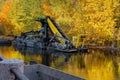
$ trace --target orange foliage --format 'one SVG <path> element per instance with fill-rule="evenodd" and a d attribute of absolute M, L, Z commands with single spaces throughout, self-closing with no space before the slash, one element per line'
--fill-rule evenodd
<path fill-rule="evenodd" d="M 3 27 L 4 31 L 3 32 L 5 36 L 5 34 L 8 35 L 13 35 L 13 33 L 14 27 L 13 29 L 14 25 L 10 22 L 12 21 L 5 19 L 7 18 L 0 17 L 0 27 Z"/>
<path fill-rule="evenodd" d="M 5 18 L 8 13 L 10 9 L 11 4 L 11 0 L 7 0 L 4 5 L 2 10 L 0 14 L 0 17 L 4 17 Z"/>
<path fill-rule="evenodd" d="M 51 5 L 52 6 L 47 0 L 45 0 L 43 3 L 42 7 L 44 15 L 48 16 L 55 17 L 55 15 L 52 11 Z"/>
<path fill-rule="evenodd" d="M 4 32 L 2 33 L 9 34 L 12 32 L 11 27 L 13 27 L 13 26 L 10 20 L 6 19 L 6 17 L 10 9 L 11 4 L 11 0 L 7 0 L 4 5 L 0 13 L 0 27 L 1 25 L 4 29 Z M 8 26 L 9 26 L 9 27 L 8 28 Z"/>

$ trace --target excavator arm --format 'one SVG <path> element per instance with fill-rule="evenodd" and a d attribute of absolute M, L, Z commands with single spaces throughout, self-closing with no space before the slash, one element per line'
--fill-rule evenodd
<path fill-rule="evenodd" d="M 54 37 L 53 37 L 50 40 L 52 40 L 53 38 L 56 38 L 62 45 L 68 45 L 71 46 L 72 48 L 75 48 L 75 46 L 70 42 L 70 40 L 67 38 L 67 36 L 64 34 L 64 32 L 60 29 L 60 27 L 55 23 L 55 21 L 51 18 L 48 16 L 45 19 L 39 19 L 38 21 L 40 21 L 42 24 L 43 25 L 43 28 L 48 28 L 45 30 L 45 32 L 49 32 L 50 31 L 53 34 Z M 44 26 L 46 24 L 46 26 Z M 46 31 L 47 29 L 48 31 Z M 47 27 L 46 27 L 47 26 Z"/>
<path fill-rule="evenodd" d="M 55 22 L 54 20 L 49 17 L 46 17 L 47 21 L 49 27 L 53 33 L 53 34 L 57 35 L 57 39 L 61 42 L 60 43 L 64 44 L 62 45 L 66 44 L 72 47 L 72 48 L 76 48 L 75 47 L 70 41 L 68 38 L 60 28 Z"/>
<path fill-rule="evenodd" d="M 49 17 L 48 19 L 47 17 L 47 21 L 50 28 L 53 33 L 54 34 L 58 36 L 59 37 L 57 37 L 59 41 L 63 44 L 65 44 L 65 40 L 63 40 L 64 37 L 62 35 L 56 27 L 52 22 Z"/>

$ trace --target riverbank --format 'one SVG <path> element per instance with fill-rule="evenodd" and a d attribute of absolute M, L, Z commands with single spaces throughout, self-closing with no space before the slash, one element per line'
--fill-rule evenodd
<path fill-rule="evenodd" d="M 114 50 L 115 50 L 119 51 L 120 49 L 120 47 L 115 47 L 103 45 L 91 44 L 87 44 L 89 45 L 86 45 L 88 49 L 94 49 L 107 50 L 111 50 L 109 51 Z M 11 44 L 14 39 L 14 36 L 0 36 L 0 44 Z"/>
<path fill-rule="evenodd" d="M 12 41 L 13 39 L 14 41 L 14 36 L 4 36 L 0 35 L 0 39 L 8 39 Z"/>
<path fill-rule="evenodd" d="M 95 50 L 96 49 L 109 51 L 120 51 L 120 47 L 116 47 L 108 46 L 102 45 L 104 46 L 92 45 L 88 45 L 88 49 L 94 49 Z"/>

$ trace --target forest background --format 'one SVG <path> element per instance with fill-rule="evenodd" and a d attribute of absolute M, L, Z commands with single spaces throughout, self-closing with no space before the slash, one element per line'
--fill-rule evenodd
<path fill-rule="evenodd" d="M 86 36 L 86 41 L 88 44 L 91 43 L 106 45 L 109 45 L 116 46 L 120 45 L 120 4 L 120 0 L 0 0 L 0 35 L 10 35 L 12 36 L 19 35 L 24 32 L 27 32 L 32 30 L 36 30 L 40 29 L 41 24 L 40 23 L 35 21 L 38 17 L 41 17 L 50 16 L 54 18 L 59 26 L 60 26 L 65 33 L 65 34 L 69 36 L 70 40 L 72 40 L 72 37 L 81 35 L 81 34 Z"/>

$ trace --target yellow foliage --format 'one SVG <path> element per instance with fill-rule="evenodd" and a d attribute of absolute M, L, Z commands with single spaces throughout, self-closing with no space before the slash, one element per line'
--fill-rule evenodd
<path fill-rule="evenodd" d="M 86 1 L 81 1 L 82 3 L 82 11 L 81 15 L 79 14 L 74 21 L 75 22 L 75 26 L 74 24 L 75 27 L 72 31 L 71 29 L 71 33 L 73 31 L 77 34 L 75 35 L 82 33 L 87 34 L 85 33 L 90 34 L 92 35 L 88 37 L 92 37 L 99 38 L 95 40 L 95 41 L 102 38 L 106 39 L 110 38 L 108 39 L 113 39 L 114 29 L 115 25 L 116 25 L 114 17 L 115 16 L 114 9 L 115 11 L 115 6 L 117 6 L 117 2 L 118 4 L 117 0 L 96 0 L 98 1 L 94 0 L 84 0 Z M 79 17 L 81 18 L 78 18 Z M 81 30 L 83 31 L 80 31 Z"/>
<path fill-rule="evenodd" d="M 32 1 L 28 3 L 30 4 L 34 3 L 34 6 L 30 6 L 25 3 L 30 0 L 25 0 L 7 0 L 0 13 L 0 15 L 5 16 L 7 15 L 8 19 L 9 17 L 11 22 L 14 26 L 13 31 L 16 34 L 20 34 L 21 32 L 25 32 L 26 28 L 32 27 L 32 28 L 29 29 L 39 29 L 39 27 L 35 28 L 36 26 L 36 25 L 31 19 L 35 17 L 35 18 L 41 16 L 50 16 L 56 19 L 57 23 L 61 25 L 59 26 L 62 26 L 63 32 L 64 30 L 66 34 L 71 36 L 71 37 L 75 35 L 76 36 L 80 34 L 89 34 L 88 38 L 96 38 L 94 39 L 95 43 L 98 39 L 100 39 L 111 40 L 114 38 L 114 27 L 116 26 L 116 22 L 114 21 L 120 21 L 116 18 L 116 14 L 119 18 L 119 11 L 117 11 L 117 9 L 120 5 L 119 0 L 79 0 L 61 0 L 57 1 L 53 0 L 42 0 Z M 36 3 L 36 2 L 40 2 L 41 3 Z M 9 11 L 9 10 L 11 10 L 10 14 Z M 11 15 L 15 14 L 14 15 L 14 16 Z M 32 24 L 29 23 L 33 22 L 32 23 Z M 12 8 L 11 6 L 12 4 Z M 19 4 L 19 8 L 18 6 Z M 68 29 L 69 27 L 69 31 Z M 24 3 L 21 3 L 22 2 Z M 36 10 L 37 9 L 39 10 Z"/>
<path fill-rule="evenodd" d="M 49 16 L 54 17 L 54 15 L 52 11 L 51 6 L 48 0 L 43 0 L 43 4 L 42 2 L 43 6 L 42 4 L 43 13 L 45 16 Z"/>

